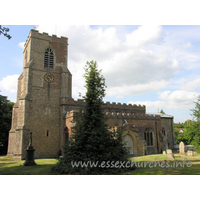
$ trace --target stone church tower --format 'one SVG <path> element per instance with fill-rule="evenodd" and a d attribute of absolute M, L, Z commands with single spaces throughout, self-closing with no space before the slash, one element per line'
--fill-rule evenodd
<path fill-rule="evenodd" d="M 43 157 L 55 157 L 57 152 L 63 147 L 63 132 L 65 124 L 63 118 L 66 112 L 64 103 L 68 101 L 73 100 L 71 96 L 71 89 L 72 85 L 71 82 L 72 76 L 67 67 L 68 43 L 68 39 L 64 37 L 59 38 L 54 35 L 50 36 L 46 33 L 42 34 L 35 30 L 31 30 L 24 47 L 23 71 L 18 80 L 18 84 L 17 101 L 13 109 L 12 126 L 9 135 L 8 156 L 13 156 L 13 160 L 18 160 L 25 159 L 29 138 L 29 133 L 33 132 L 33 145 L 36 150 L 35 155 L 36 158 Z"/>

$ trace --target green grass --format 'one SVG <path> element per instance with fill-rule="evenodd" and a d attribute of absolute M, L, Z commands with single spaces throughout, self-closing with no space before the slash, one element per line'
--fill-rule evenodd
<path fill-rule="evenodd" d="M 23 166 L 23 165 L 25 161 L 24 160 L 18 161 L 13 161 L 12 158 L 9 158 L 5 156 L 0 156 L 0 175 L 51 175 L 54 173 L 51 173 L 51 166 L 52 166 L 57 163 L 57 160 L 55 159 L 35 159 L 35 161 L 37 165 L 33 166 Z"/>
<path fill-rule="evenodd" d="M 170 161 L 168 160 L 167 155 L 158 154 L 142 156 L 138 157 L 134 157 L 133 161 L 137 163 L 137 165 L 139 161 L 141 166 L 143 162 L 143 167 L 137 167 L 137 169 L 132 171 L 127 172 L 132 175 L 200 175 L 200 153 L 194 152 L 194 156 L 190 157 L 192 156 L 181 155 L 175 152 L 174 153 L 174 154 L 176 161 Z M 0 156 L 0 175 L 54 175 L 51 171 L 51 167 L 57 163 L 57 159 L 34 159 L 37 164 L 36 166 L 23 166 L 24 160 L 20 161 L 13 161 L 12 158 L 9 158 L 5 156 Z M 154 168 L 155 160 L 160 163 L 164 161 L 166 166 L 168 161 L 169 161 L 168 166 L 169 167 L 162 167 L 158 165 Z M 179 162 L 183 164 L 184 159 L 188 158 L 185 161 L 184 167 L 180 166 L 176 167 L 177 162 Z M 149 165 L 154 167 L 149 167 L 148 163 L 145 168 L 144 166 L 145 162 L 150 162 L 151 160 L 153 164 Z M 192 162 L 192 166 L 191 167 L 187 167 L 187 163 L 191 165 L 188 161 Z M 128 173 L 123 173 L 126 174 Z"/>
<path fill-rule="evenodd" d="M 136 163 L 140 162 L 140 166 L 141 166 L 143 162 L 143 167 L 139 167 L 138 166 L 136 170 L 128 172 L 132 175 L 200 175 L 200 153 L 194 152 L 194 156 L 181 155 L 175 152 L 174 151 L 175 161 L 169 161 L 167 155 L 158 154 L 142 156 L 138 157 L 134 157 L 133 162 L 137 162 Z M 158 165 L 154 168 L 155 162 L 155 160 L 161 164 L 163 161 L 163 165 Z M 151 165 L 150 166 L 154 166 L 149 168 L 149 163 L 147 165 L 147 162 L 153 161 Z M 185 158 L 185 163 L 183 167 L 183 162 Z M 146 163 L 146 167 L 144 167 L 144 166 L 145 161 Z"/>

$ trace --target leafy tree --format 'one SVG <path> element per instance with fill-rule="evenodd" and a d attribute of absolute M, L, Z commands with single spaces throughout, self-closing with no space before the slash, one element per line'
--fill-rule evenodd
<path fill-rule="evenodd" d="M 109 131 L 108 128 L 102 107 L 103 103 L 103 98 L 105 95 L 105 80 L 100 71 L 98 70 L 97 63 L 93 61 L 86 63 L 85 73 L 84 75 L 86 82 L 85 86 L 87 90 L 86 95 L 83 97 L 86 104 L 83 110 L 79 112 L 77 116 L 76 125 L 74 129 L 74 134 L 66 144 L 63 158 L 59 159 L 59 163 L 51 169 L 60 173 L 79 173 L 82 169 L 78 168 L 74 168 L 70 165 L 72 161 L 93 162 L 101 164 L 102 162 L 123 161 L 127 161 L 127 153 L 126 149 L 123 144 L 122 139 L 122 132 L 118 131 L 114 132 Z M 103 168 L 97 167 L 92 167 L 88 166 L 85 170 L 90 174 L 110 174 L 119 172 L 127 169 L 123 168 Z"/>
<path fill-rule="evenodd" d="M 194 119 L 194 121 L 199 122 L 200 120 L 200 96 L 198 96 L 197 101 L 193 103 L 195 103 L 195 108 L 190 110 L 194 113 L 192 115 Z"/>
<path fill-rule="evenodd" d="M 200 150 L 200 96 L 198 97 L 196 102 L 194 102 L 195 104 L 195 108 L 190 110 L 192 111 L 192 113 L 193 119 L 186 127 L 185 131 L 184 136 L 186 139 L 188 144 L 191 144 L 195 146 L 196 148 L 196 149 Z"/>
<path fill-rule="evenodd" d="M 176 141 L 178 144 L 182 141 L 186 144 L 186 142 L 184 136 L 184 132 L 180 132 L 180 130 L 184 128 L 185 123 L 179 123 L 181 122 L 177 123 L 174 123 L 174 133 Z"/>
<path fill-rule="evenodd" d="M 186 133 L 186 126 L 183 131 L 184 132 L 180 132 L 180 128 L 174 128 L 174 132 L 176 141 L 178 144 L 182 141 L 183 141 L 185 145 L 189 145 L 190 143 L 190 141 Z"/>
<path fill-rule="evenodd" d="M 2 155 L 7 153 L 8 141 L 8 137 L 10 128 L 11 128 L 12 110 L 14 103 L 7 100 L 7 97 L 0 95 L 0 144 L 1 142 L 0 153 Z"/>
<path fill-rule="evenodd" d="M 13 38 L 6 32 L 9 32 L 9 28 L 2 27 L 0 24 L 0 36 L 2 34 L 9 39 Z"/>
<path fill-rule="evenodd" d="M 165 114 L 166 114 L 163 110 L 162 108 L 160 111 L 160 113 Z"/>
<path fill-rule="evenodd" d="M 178 132 L 180 131 L 180 129 L 174 126 L 174 133 L 176 141 L 178 144 L 182 141 L 183 141 L 183 133 Z"/>
<path fill-rule="evenodd" d="M 174 132 L 176 141 L 178 144 L 182 141 L 185 143 L 183 144 L 189 145 L 191 144 L 193 140 L 192 131 L 193 128 L 191 129 L 191 124 L 192 126 L 193 127 L 194 123 L 190 121 L 192 120 L 188 120 L 183 123 L 174 123 Z M 183 132 L 180 131 L 182 128 Z"/>

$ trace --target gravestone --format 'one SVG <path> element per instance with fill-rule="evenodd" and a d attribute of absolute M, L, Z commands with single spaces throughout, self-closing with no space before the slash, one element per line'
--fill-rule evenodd
<path fill-rule="evenodd" d="M 185 146 L 183 142 L 181 140 L 181 143 L 179 145 L 179 153 L 181 154 L 185 154 Z"/>
<path fill-rule="evenodd" d="M 174 156 L 171 149 L 167 149 L 167 155 L 169 160 L 175 160 Z"/>
<path fill-rule="evenodd" d="M 166 154 L 166 151 L 163 151 L 163 154 Z"/>
<path fill-rule="evenodd" d="M 172 152 L 172 150 L 170 149 L 168 149 L 166 150 L 167 154 L 173 153 Z"/>
<path fill-rule="evenodd" d="M 195 149 L 196 148 L 192 145 L 185 145 L 185 151 L 191 150 L 194 151 Z"/>
<path fill-rule="evenodd" d="M 194 156 L 193 151 L 189 150 L 187 152 L 188 157 L 189 156 Z"/>

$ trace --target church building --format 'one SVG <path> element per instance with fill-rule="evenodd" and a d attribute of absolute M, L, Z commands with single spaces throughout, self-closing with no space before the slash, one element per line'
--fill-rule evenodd
<path fill-rule="evenodd" d="M 74 100 L 72 97 L 72 75 L 68 68 L 68 38 L 64 37 L 51 36 L 46 33 L 40 33 L 36 30 L 31 30 L 24 47 L 23 70 L 18 80 L 17 100 L 13 108 L 11 129 L 9 133 L 9 139 L 7 156 L 11 157 L 15 160 L 21 160 L 26 158 L 26 151 L 29 141 L 29 135 L 32 131 L 32 139 L 35 152 L 35 158 L 49 158 L 56 157 L 63 147 L 72 133 L 72 127 L 74 127 L 76 122 L 76 113 L 86 105 L 82 99 Z M 123 132 L 123 139 L 128 149 L 131 156 L 139 156 L 149 154 L 155 154 L 160 153 L 164 150 L 173 148 L 175 142 L 173 128 L 173 116 L 159 113 L 153 114 L 146 114 L 146 106 L 106 102 L 103 106 L 108 125 L 111 130 L 119 127 Z"/>

